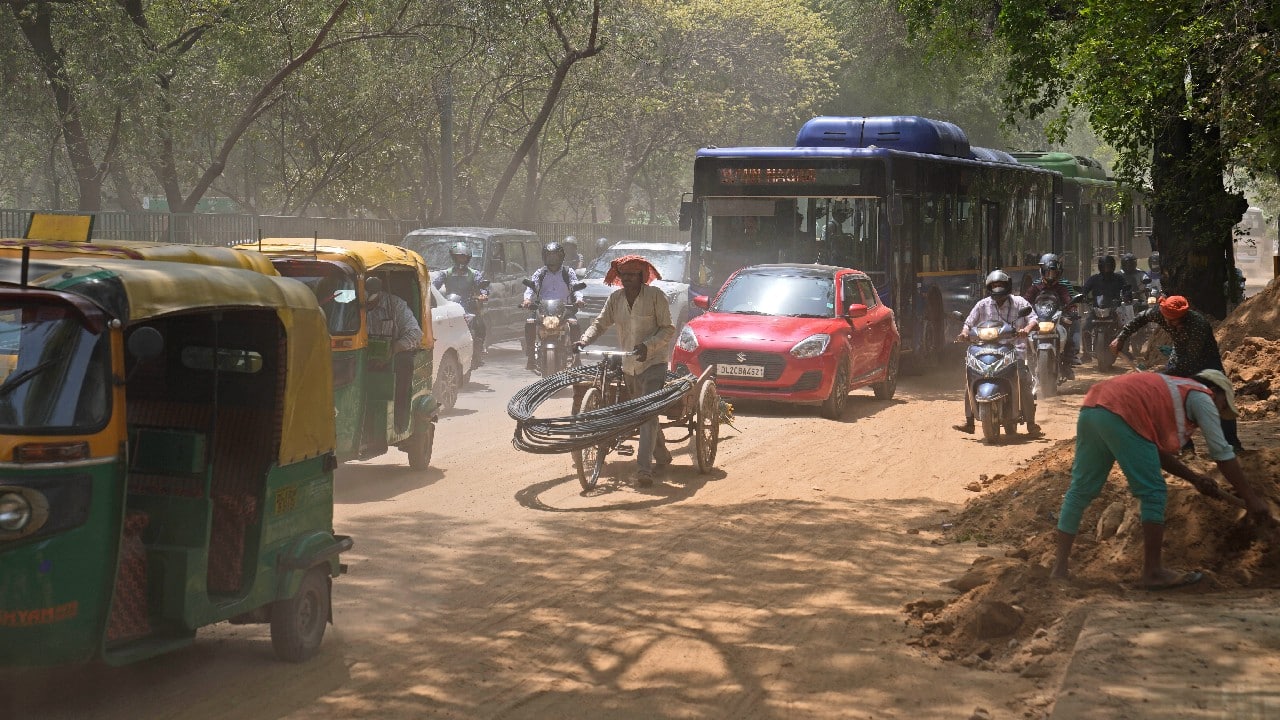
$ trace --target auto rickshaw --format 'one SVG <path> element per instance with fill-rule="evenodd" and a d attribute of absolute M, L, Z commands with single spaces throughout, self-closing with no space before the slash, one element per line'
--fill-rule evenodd
<path fill-rule="evenodd" d="M 20 258 L 24 248 L 28 248 L 33 259 L 59 258 L 85 258 L 90 257 L 134 260 L 175 262 L 244 269 L 268 275 L 278 275 L 268 258 L 252 250 L 252 245 L 229 247 L 188 245 L 140 241 L 95 239 L 87 241 L 50 240 L 15 238 L 0 238 L 0 257 Z"/>
<path fill-rule="evenodd" d="M 411 468 L 426 470 L 431 459 L 439 405 L 431 393 L 433 377 L 430 277 L 426 264 L 418 253 L 398 246 L 374 242 L 303 238 L 274 238 L 243 246 L 265 254 L 281 275 L 299 280 L 311 288 L 327 318 L 331 341 L 337 433 L 337 456 L 340 461 L 366 459 L 382 455 L 393 445 L 406 453 Z M 369 297 L 366 281 L 376 276 L 383 288 L 406 302 L 422 330 L 422 339 L 397 373 L 391 338 L 378 336 L 366 317 Z"/>
<path fill-rule="evenodd" d="M 305 286 L 294 281 L 240 270 L 161 262 L 0 258 L 0 666 L 47 666 L 100 660 L 117 666 L 189 645 L 198 628 L 222 621 L 270 624 L 273 648 L 280 658 L 298 662 L 316 653 L 330 620 L 331 580 L 344 570 L 338 558 L 353 542 L 333 531 L 334 428 L 330 361 L 324 315 Z"/>

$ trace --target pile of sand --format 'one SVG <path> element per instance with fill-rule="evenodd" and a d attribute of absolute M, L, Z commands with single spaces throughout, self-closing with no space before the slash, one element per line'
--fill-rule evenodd
<path fill-rule="evenodd" d="M 1072 581 L 1049 581 L 1053 559 L 1057 513 L 1069 482 L 1075 442 L 1065 439 L 1034 458 L 1027 467 L 1007 476 L 982 477 L 982 496 L 970 501 L 937 542 L 963 542 L 991 548 L 991 553 L 975 562 L 967 574 L 950 582 L 953 597 L 910 603 L 905 609 L 909 624 L 920 632 L 913 642 L 948 660 L 1036 677 L 1051 674 L 1073 644 L 1088 604 L 1103 597 L 1151 596 L 1135 584 L 1141 567 L 1141 526 L 1138 506 L 1117 466 L 1102 493 L 1086 511 L 1071 559 Z M 1179 593 L 1206 593 L 1230 589 L 1280 587 L 1280 534 L 1258 533 L 1242 522 L 1243 511 L 1220 500 L 1206 498 L 1180 479 L 1170 477 L 1163 557 L 1170 568 L 1203 570 L 1206 580 Z M 1280 284 L 1273 282 L 1265 291 L 1247 300 L 1217 330 L 1228 373 L 1243 390 L 1266 386 L 1265 396 L 1241 393 L 1241 434 L 1246 447 L 1257 448 L 1239 456 L 1247 477 L 1280 511 L 1280 450 L 1272 447 L 1280 425 L 1270 387 L 1280 388 L 1280 342 L 1267 339 L 1280 337 Z M 1186 461 L 1193 469 L 1220 478 L 1214 463 L 1203 456 Z"/>

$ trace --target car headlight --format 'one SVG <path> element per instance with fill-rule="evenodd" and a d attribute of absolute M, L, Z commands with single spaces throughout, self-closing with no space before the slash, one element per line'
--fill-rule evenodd
<path fill-rule="evenodd" d="M 696 351 L 698 347 L 698 343 L 694 332 L 690 326 L 686 325 L 680 331 L 676 344 L 679 349 L 686 352 L 692 352 Z"/>
<path fill-rule="evenodd" d="M 10 492 L 0 495 L 0 530 L 15 532 L 23 530 L 30 523 L 33 514 L 30 502 L 22 494 Z"/>
<path fill-rule="evenodd" d="M 822 333 L 813 335 L 797 343 L 790 351 L 791 355 L 798 358 L 804 358 L 815 357 L 822 354 L 827 348 L 831 338 L 829 334 Z"/>
<path fill-rule="evenodd" d="M 985 341 L 994 341 L 1000 336 L 1000 329 L 995 327 L 985 327 L 977 329 L 977 335 L 980 340 Z"/>
<path fill-rule="evenodd" d="M 1055 322 L 1049 321 L 1040 321 L 1038 324 L 1038 331 L 1041 333 L 1049 333 L 1053 332 L 1056 326 Z"/>

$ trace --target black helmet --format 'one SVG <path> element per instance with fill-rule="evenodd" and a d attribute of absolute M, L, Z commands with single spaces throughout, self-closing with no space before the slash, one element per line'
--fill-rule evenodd
<path fill-rule="evenodd" d="M 1157 251 L 1152 251 L 1148 259 L 1149 269 L 1153 272 L 1159 272 L 1161 263 L 1160 253 Z"/>
<path fill-rule="evenodd" d="M 1114 256 L 1106 255 L 1098 258 L 1097 263 L 1098 271 L 1102 273 L 1111 273 L 1115 271 L 1116 264 Z"/>
<path fill-rule="evenodd" d="M 1120 264 L 1122 271 L 1127 272 L 1135 271 L 1137 267 L 1137 260 L 1135 255 L 1129 251 L 1121 255 Z"/>
<path fill-rule="evenodd" d="M 1042 279 L 1048 282 L 1056 282 L 1062 277 L 1062 264 L 1060 259 L 1056 254 L 1050 253 L 1042 255 L 1039 262 Z"/>
<path fill-rule="evenodd" d="M 1011 277 L 1002 270 L 997 269 L 993 271 L 986 276 L 985 285 L 987 292 L 994 296 L 1001 296 L 1008 295 L 1011 291 Z"/>
<path fill-rule="evenodd" d="M 544 264 L 548 266 L 559 265 L 563 263 L 566 253 L 562 244 L 554 241 L 546 244 L 542 250 L 542 256 Z"/>
<path fill-rule="evenodd" d="M 451 246 L 449 252 L 451 259 L 457 264 L 468 264 L 473 256 L 472 252 L 468 244 L 460 241 Z"/>

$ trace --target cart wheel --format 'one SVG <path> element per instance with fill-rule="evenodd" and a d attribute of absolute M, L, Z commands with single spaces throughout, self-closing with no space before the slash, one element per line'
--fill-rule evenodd
<path fill-rule="evenodd" d="M 308 571 L 304 577 L 297 593 L 293 598 L 272 603 L 270 631 L 273 649 L 279 659 L 291 662 L 299 662 L 309 659 L 318 651 L 330 616 L 330 585 L 326 566 L 317 566 Z"/>
<path fill-rule="evenodd" d="M 592 490 L 596 485 L 603 468 L 607 450 L 607 445 L 596 445 L 572 451 L 572 455 L 580 482 L 584 490 Z M 599 408 L 602 404 L 602 398 L 599 389 L 594 386 L 586 390 L 574 410 L 574 414 L 591 411 Z"/>
<path fill-rule="evenodd" d="M 714 466 L 717 449 L 720 421 L 720 399 L 714 381 L 706 380 L 699 389 L 695 418 L 695 449 L 699 473 L 708 474 Z"/>

